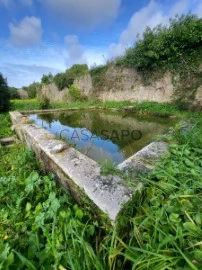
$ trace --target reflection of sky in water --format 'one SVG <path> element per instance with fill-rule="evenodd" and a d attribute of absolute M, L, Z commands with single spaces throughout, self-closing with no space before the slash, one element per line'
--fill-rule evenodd
<path fill-rule="evenodd" d="M 84 127 L 85 128 L 73 128 L 67 125 L 63 125 L 58 121 L 60 120 L 54 121 L 50 124 L 45 121 L 40 119 L 38 115 L 30 115 L 29 118 L 33 120 L 40 126 L 42 126 L 52 133 L 60 135 L 62 131 L 62 137 L 67 139 L 76 145 L 76 148 L 93 159 L 97 161 L 102 162 L 106 160 L 109 160 L 117 164 L 121 162 L 126 158 L 123 152 L 121 152 L 119 146 L 115 144 L 110 140 L 105 140 L 100 137 L 93 134 L 88 130 Z M 88 135 L 88 140 L 86 139 Z"/>

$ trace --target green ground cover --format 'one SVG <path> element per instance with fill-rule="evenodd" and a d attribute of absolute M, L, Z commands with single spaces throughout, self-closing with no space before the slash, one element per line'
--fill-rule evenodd
<path fill-rule="evenodd" d="M 201 114 L 197 113 L 190 112 L 186 110 L 181 110 L 174 105 L 169 103 L 162 103 L 162 104 L 155 102 L 147 102 L 137 103 L 128 101 L 124 101 L 120 102 L 114 101 L 99 102 L 99 101 L 92 100 L 90 101 L 79 101 L 70 103 L 60 102 L 52 102 L 50 105 L 50 109 L 57 109 L 80 108 L 87 108 L 91 106 L 99 106 L 105 108 L 113 108 L 122 109 L 129 106 L 133 107 L 133 111 L 140 115 L 144 115 L 163 116 L 167 117 L 168 116 L 192 116 L 193 114 L 196 116 Z M 12 110 L 24 111 L 33 110 L 40 110 L 40 102 L 36 99 L 30 99 L 26 100 L 12 100 Z"/>
<path fill-rule="evenodd" d="M 53 175 L 44 175 L 33 153 L 28 150 L 21 144 L 17 144 L 10 148 L 0 147 L 1 160 L 0 165 L 0 269 L 73 269 L 77 270 L 94 269 L 105 270 L 112 269 L 160 269 L 202 269 L 202 163 L 201 159 L 202 151 L 202 123 L 200 114 L 182 113 L 174 107 L 168 104 L 162 105 L 147 103 L 137 105 L 136 110 L 141 114 L 157 111 L 163 115 L 168 111 L 171 115 L 192 116 L 192 129 L 181 129 L 179 125 L 176 126 L 172 135 L 163 138 L 170 143 L 170 155 L 164 157 L 153 172 L 149 175 L 142 176 L 141 180 L 145 187 L 138 197 L 133 200 L 134 206 L 130 213 L 118 222 L 112 230 L 108 229 L 84 206 L 77 205 L 69 193 L 55 183 Z M 1 138 L 12 134 L 9 128 L 11 124 L 8 114 L 1 114 Z M 22 110 L 35 109 L 37 105 L 36 100 L 15 102 L 15 109 Z M 109 102 L 103 106 L 121 107 L 132 104 Z M 131 182 L 135 179 L 136 175 L 131 175 Z M 75 103 L 82 107 L 84 103 Z M 84 106 L 95 104 L 91 102 Z M 59 104 L 57 108 L 64 106 Z"/>

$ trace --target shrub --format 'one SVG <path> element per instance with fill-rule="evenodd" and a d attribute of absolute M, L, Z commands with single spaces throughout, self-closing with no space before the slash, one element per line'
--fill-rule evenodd
<path fill-rule="evenodd" d="M 90 74 L 92 79 L 93 85 L 95 88 L 100 87 L 103 85 L 104 76 L 108 68 L 108 66 L 106 65 L 101 65 L 99 66 L 95 66 L 90 69 Z"/>
<path fill-rule="evenodd" d="M 43 110 L 46 109 L 50 109 L 51 108 L 50 103 L 50 99 L 47 97 L 43 95 L 40 99 L 39 102 L 39 109 Z"/>
<path fill-rule="evenodd" d="M 11 105 L 10 100 L 10 96 L 9 89 L 7 84 L 7 80 L 5 79 L 1 73 L 0 74 L 0 112 L 3 112 L 8 111 Z"/>
<path fill-rule="evenodd" d="M 193 15 L 177 17 L 174 19 L 170 19 L 170 27 L 159 25 L 152 29 L 148 27 L 144 33 L 142 39 L 139 39 L 133 47 L 126 50 L 126 54 L 121 60 L 121 65 L 122 64 L 137 68 L 139 70 L 149 70 L 158 68 L 162 67 L 167 68 L 173 68 L 173 65 L 180 63 L 185 65 L 193 59 L 197 59 L 197 51 L 201 53 L 202 37 L 202 20 Z"/>
<path fill-rule="evenodd" d="M 88 70 L 88 66 L 85 64 L 76 64 L 74 65 L 66 71 L 67 76 L 69 81 L 69 84 L 73 84 L 73 81 L 77 78 L 85 75 L 86 73 L 87 75 Z"/>
<path fill-rule="evenodd" d="M 72 84 L 69 89 L 69 94 L 72 100 L 75 101 L 81 101 L 83 98 L 81 92 L 81 91 L 78 87 Z"/>
<path fill-rule="evenodd" d="M 59 73 L 54 76 L 53 80 L 59 90 L 63 90 L 65 87 L 69 87 L 73 84 L 75 79 L 86 74 L 87 74 L 88 70 L 88 66 L 85 64 L 81 65 L 79 64 L 75 64 L 69 69 L 67 69 L 65 73 Z"/>

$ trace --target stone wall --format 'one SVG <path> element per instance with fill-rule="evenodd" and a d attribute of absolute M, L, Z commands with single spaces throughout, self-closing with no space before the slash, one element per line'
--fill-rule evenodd
<path fill-rule="evenodd" d="M 109 100 L 121 101 L 128 100 L 136 102 L 148 101 L 165 102 L 170 102 L 172 98 L 174 91 L 174 87 L 173 89 L 171 74 L 167 73 L 161 78 L 153 81 L 146 85 L 143 83 L 142 79 L 136 70 L 127 68 L 115 68 L 111 67 L 106 73 L 105 77 L 105 81 L 103 90 L 99 94 L 99 99 L 106 101 Z"/>
<path fill-rule="evenodd" d="M 84 96 L 90 99 L 94 98 L 95 99 L 103 101 L 125 101 L 127 100 L 135 102 L 149 101 L 153 101 L 161 103 L 168 102 L 172 102 L 172 100 L 176 98 L 175 89 L 173 82 L 172 76 L 168 71 L 163 75 L 159 76 L 155 75 L 153 79 L 146 78 L 147 84 L 145 82 L 137 71 L 131 68 L 127 68 L 117 67 L 111 66 L 107 71 L 103 78 L 99 87 L 94 88 L 91 76 L 88 74 L 75 80 L 74 84 L 81 89 Z M 52 84 L 44 86 L 42 89 L 42 94 L 45 94 L 49 99 L 53 101 L 68 100 L 68 90 L 67 88 L 62 91 L 59 91 L 53 82 Z M 200 86 L 196 92 L 196 99 L 195 97 L 196 104 L 202 105 L 202 86 Z"/>
<path fill-rule="evenodd" d="M 68 88 L 63 89 L 65 90 L 59 91 L 55 83 L 50 83 L 52 84 L 44 85 L 38 94 L 39 98 L 40 96 L 44 96 L 46 97 L 52 101 L 66 101 L 68 98 L 68 92 L 69 92 Z"/>

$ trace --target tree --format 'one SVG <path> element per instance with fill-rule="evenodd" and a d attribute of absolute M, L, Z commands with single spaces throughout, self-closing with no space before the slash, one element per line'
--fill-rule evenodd
<path fill-rule="evenodd" d="M 42 85 L 40 84 L 42 83 L 34 82 L 28 86 L 26 86 L 22 87 L 24 91 L 25 90 L 27 93 L 29 98 L 32 99 L 36 98 L 37 94 L 41 89 Z"/>
<path fill-rule="evenodd" d="M 64 73 L 59 73 L 54 76 L 54 81 L 56 85 L 59 90 L 63 90 L 64 88 L 68 86 L 68 79 L 66 74 Z"/>
<path fill-rule="evenodd" d="M 74 64 L 73 66 L 68 69 L 67 69 L 65 73 L 66 73 L 68 82 L 68 86 L 71 86 L 74 82 L 75 79 L 80 77 L 83 76 L 88 73 L 88 66 L 85 64 Z"/>
<path fill-rule="evenodd" d="M 17 88 L 13 87 L 8 87 L 10 95 L 10 98 L 13 99 L 20 99 L 20 95 Z"/>
<path fill-rule="evenodd" d="M 53 76 L 49 71 L 49 74 L 47 75 L 43 74 L 42 79 L 41 77 L 41 82 L 44 84 L 48 84 L 53 82 Z"/>
<path fill-rule="evenodd" d="M 9 89 L 7 84 L 7 80 L 5 79 L 1 73 L 0 74 L 0 112 L 4 112 L 9 110 L 11 104 L 10 101 L 10 96 Z"/>

